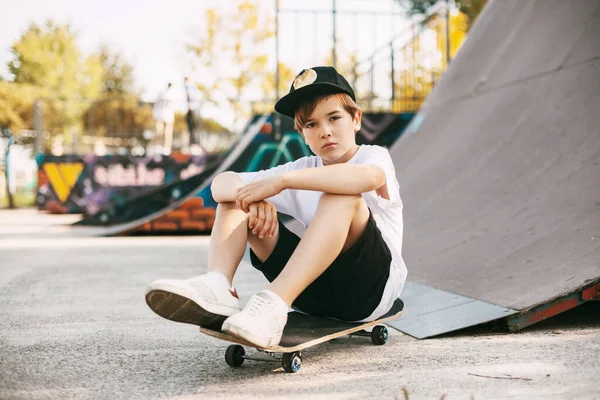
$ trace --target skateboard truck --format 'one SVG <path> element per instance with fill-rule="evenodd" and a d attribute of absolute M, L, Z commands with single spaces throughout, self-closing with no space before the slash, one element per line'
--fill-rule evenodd
<path fill-rule="evenodd" d="M 246 355 L 243 346 L 237 344 L 228 346 L 225 356 L 226 363 L 233 367 L 240 367 L 245 360 L 268 362 L 281 362 L 283 369 L 287 372 L 293 373 L 299 371 L 302 366 L 302 356 L 300 351 L 289 353 L 282 353 L 281 357 L 277 357 L 277 353 L 268 351 L 258 350 L 270 357 L 268 358 L 263 358 Z"/>

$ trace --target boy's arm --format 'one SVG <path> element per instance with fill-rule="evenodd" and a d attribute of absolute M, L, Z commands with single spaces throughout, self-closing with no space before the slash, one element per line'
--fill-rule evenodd
<path fill-rule="evenodd" d="M 226 202 L 232 202 L 236 200 L 236 194 L 238 187 L 242 186 L 242 182 L 238 175 L 234 172 L 228 171 L 218 175 L 214 179 L 211 185 L 211 189 L 212 195 L 214 200 L 219 203 Z"/>
<path fill-rule="evenodd" d="M 335 194 L 360 194 L 381 188 L 386 184 L 386 177 L 384 171 L 379 167 L 374 165 L 354 164 L 349 164 L 345 163 L 313 168 L 291 171 L 285 173 L 281 175 L 283 189 L 293 189 L 318 191 Z"/>
<path fill-rule="evenodd" d="M 339 164 L 335 165 L 289 171 L 252 182 L 237 189 L 236 200 L 239 207 L 248 213 L 250 204 L 272 197 L 287 189 L 309 190 L 335 194 L 357 195 L 384 187 L 386 183 L 386 175 L 380 167 L 373 165 Z"/>

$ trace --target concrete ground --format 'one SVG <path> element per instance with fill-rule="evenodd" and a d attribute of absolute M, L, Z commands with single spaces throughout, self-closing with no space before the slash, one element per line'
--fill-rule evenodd
<path fill-rule="evenodd" d="M 144 303 L 144 291 L 148 283 L 159 277 L 189 277 L 206 270 L 208 237 L 148 237 L 88 238 L 43 237 L 44 228 L 52 231 L 51 223 L 65 217 L 40 217 L 33 211 L 0 211 L 0 399 L 53 399 L 76 398 L 112 399 L 271 398 L 351 398 L 412 399 L 484 399 L 600 399 L 600 356 L 600 302 L 595 302 L 516 334 L 474 329 L 435 339 L 419 341 L 392 329 L 388 345 L 375 347 L 365 337 L 343 338 L 305 350 L 303 370 L 296 374 L 287 374 L 276 364 L 247 361 L 240 369 L 233 369 L 224 362 L 224 353 L 228 344 L 200 334 L 197 327 L 169 322 L 153 314 Z M 236 283 L 244 303 L 253 292 L 265 286 L 266 280 L 243 262 Z"/>

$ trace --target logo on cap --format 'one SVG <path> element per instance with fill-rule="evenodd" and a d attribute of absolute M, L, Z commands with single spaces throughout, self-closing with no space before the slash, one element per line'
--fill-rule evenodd
<path fill-rule="evenodd" d="M 315 82 L 317 78 L 317 72 L 312 69 L 305 69 L 304 71 L 295 78 L 293 84 L 293 88 L 296 90 L 300 88 L 311 84 Z"/>

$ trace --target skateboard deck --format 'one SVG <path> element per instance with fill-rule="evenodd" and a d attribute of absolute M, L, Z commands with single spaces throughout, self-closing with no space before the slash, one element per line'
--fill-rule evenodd
<path fill-rule="evenodd" d="M 402 315 L 404 304 L 401 299 L 396 299 L 390 311 L 376 320 L 364 323 L 347 322 L 325 317 L 317 317 L 293 311 L 288 314 L 288 319 L 279 345 L 267 348 L 260 348 L 242 339 L 217 330 L 200 327 L 200 332 L 225 341 L 256 348 L 262 351 L 276 353 L 293 353 L 324 342 L 343 336 L 352 334 L 398 318 Z M 378 340 L 369 333 L 365 332 L 361 336 L 371 336 L 374 343 Z M 384 342 L 375 344 L 384 344 L 387 339 L 387 330 L 385 330 L 385 338 L 381 337 Z"/>

